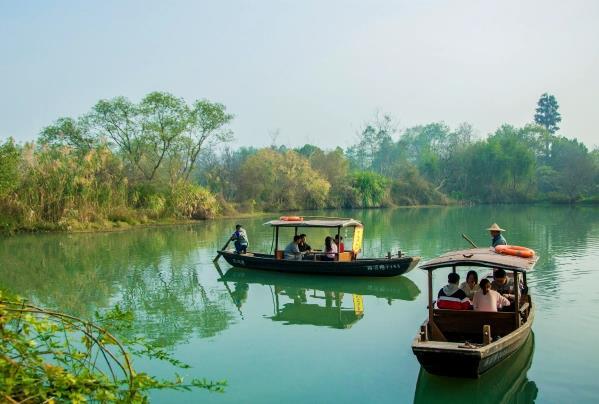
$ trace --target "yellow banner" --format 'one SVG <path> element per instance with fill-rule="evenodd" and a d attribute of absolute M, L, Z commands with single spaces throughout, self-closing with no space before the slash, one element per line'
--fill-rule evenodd
<path fill-rule="evenodd" d="M 364 313 L 363 299 L 363 295 L 359 295 L 353 294 L 353 302 L 355 314 L 360 315 Z"/>
<path fill-rule="evenodd" d="M 354 230 L 352 247 L 352 251 L 356 254 L 357 254 L 361 251 L 363 239 L 363 227 L 359 226 L 361 227 L 355 227 Z"/>

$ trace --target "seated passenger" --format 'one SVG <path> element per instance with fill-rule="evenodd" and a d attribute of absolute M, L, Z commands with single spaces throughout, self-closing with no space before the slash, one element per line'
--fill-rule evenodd
<path fill-rule="evenodd" d="M 298 245 L 299 243 L 300 237 L 299 235 L 295 235 L 292 242 L 287 245 L 284 251 L 284 259 L 289 260 L 301 260 L 302 258 L 302 254 L 299 249 Z"/>
<path fill-rule="evenodd" d="M 336 245 L 338 248 L 338 252 L 342 253 L 342 252 L 346 251 L 344 249 L 343 237 L 337 234 L 335 237 L 334 241 Z"/>
<path fill-rule="evenodd" d="M 460 284 L 460 288 L 464 291 L 471 301 L 474 295 L 480 288 L 478 284 L 478 275 L 476 271 L 472 270 L 467 273 L 466 281 Z"/>
<path fill-rule="evenodd" d="M 300 234 L 299 237 L 300 237 L 300 241 L 298 245 L 300 252 L 309 252 L 312 250 L 310 245 L 306 243 L 306 234 Z"/>
<path fill-rule="evenodd" d="M 493 274 L 493 280 L 491 283 L 491 289 L 499 293 L 510 300 L 514 300 L 514 285 L 513 278 L 507 277 L 506 271 L 503 269 L 496 269 Z"/>
<path fill-rule="evenodd" d="M 440 309 L 463 310 L 471 309 L 471 305 L 470 301 L 463 290 L 458 287 L 459 279 L 460 279 L 459 274 L 451 272 L 448 276 L 448 284 L 441 289 L 438 294 L 437 307 Z"/>
<path fill-rule="evenodd" d="M 496 312 L 503 307 L 510 305 L 510 301 L 499 293 L 491 289 L 491 282 L 485 278 L 480 281 L 480 290 L 477 291 L 474 296 L 473 301 L 474 310 L 479 311 Z"/>
<path fill-rule="evenodd" d="M 322 258 L 323 261 L 334 261 L 336 257 L 338 251 L 337 246 L 333 241 L 332 237 L 328 236 L 325 239 L 325 247 L 324 252 L 326 253 Z"/>

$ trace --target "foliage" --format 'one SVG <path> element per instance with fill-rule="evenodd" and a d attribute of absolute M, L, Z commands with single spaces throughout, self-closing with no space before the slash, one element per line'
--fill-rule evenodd
<path fill-rule="evenodd" d="M 16 188 L 18 181 L 19 152 L 15 144 L 13 139 L 8 139 L 5 143 L 0 145 L 0 198 Z"/>
<path fill-rule="evenodd" d="M 219 203 L 212 193 L 206 189 L 198 185 L 188 183 L 183 181 L 179 181 L 173 185 L 169 199 L 170 208 L 174 214 L 186 219 L 202 219 L 213 218 L 219 213 L 220 209 Z"/>
<path fill-rule="evenodd" d="M 239 193 L 248 199 L 258 201 L 267 209 L 282 210 L 294 210 L 304 208 L 315 209 L 324 207 L 330 188 L 329 182 L 311 167 L 307 159 L 294 151 L 288 151 L 281 153 L 271 149 L 263 149 L 248 158 L 244 163 L 240 171 Z"/>
<path fill-rule="evenodd" d="M 559 106 L 555 97 L 544 92 L 541 96 L 538 102 L 534 119 L 536 123 L 544 127 L 552 134 L 559 130 L 558 124 L 561 122 L 561 115 L 558 110 Z"/>
<path fill-rule="evenodd" d="M 383 176 L 374 172 L 365 171 L 354 173 L 352 179 L 352 188 L 356 190 L 360 198 L 359 207 L 379 207 L 384 205 L 386 201 L 388 180 Z"/>
<path fill-rule="evenodd" d="M 0 336 L 3 342 L 0 346 L 0 393 L 6 402 L 84 402 L 88 401 L 107 402 L 147 402 L 147 392 L 152 389 L 181 389 L 200 388 L 220 392 L 224 391 L 225 381 L 213 382 L 202 379 L 193 379 L 188 382 L 178 375 L 174 380 L 160 380 L 146 373 L 134 371 L 132 355 L 164 360 L 177 367 L 188 368 L 186 364 L 172 357 L 164 350 L 147 342 L 141 338 L 117 338 L 108 328 L 117 330 L 128 327 L 132 320 L 132 313 L 121 311 L 118 306 L 112 311 L 102 315 L 97 314 L 95 323 L 70 315 L 38 307 L 18 298 L 7 297 L 0 293 Z"/>

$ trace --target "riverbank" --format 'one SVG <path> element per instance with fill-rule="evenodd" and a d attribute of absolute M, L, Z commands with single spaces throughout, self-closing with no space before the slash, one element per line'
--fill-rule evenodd
<path fill-rule="evenodd" d="M 213 217 L 201 219 L 184 219 L 172 217 L 168 218 L 151 219 L 144 215 L 136 216 L 123 216 L 116 220 L 103 220 L 88 222 L 81 222 L 74 220 L 58 223 L 39 223 L 34 225 L 9 228 L 5 227 L 0 217 L 0 236 L 7 236 L 31 233 L 90 233 L 113 232 L 123 232 L 131 229 L 194 224 L 212 220 L 225 219 L 249 219 L 264 216 L 275 216 L 293 212 L 300 212 L 305 216 L 311 216 L 305 213 L 316 212 L 339 211 L 335 208 L 312 210 L 307 209 L 301 210 L 269 211 L 265 210 L 255 210 L 250 212 L 237 210 L 230 204 L 221 213 Z M 537 206 L 559 206 L 568 205 L 576 207 L 586 207 L 599 205 L 599 198 L 589 198 L 575 203 L 569 203 L 562 201 L 539 201 L 524 203 L 496 204 L 479 204 L 470 202 L 456 201 L 442 205 L 438 204 L 398 205 L 365 208 L 371 211 L 408 208 L 438 208 L 454 206 L 488 206 L 519 205 L 532 207 Z"/>

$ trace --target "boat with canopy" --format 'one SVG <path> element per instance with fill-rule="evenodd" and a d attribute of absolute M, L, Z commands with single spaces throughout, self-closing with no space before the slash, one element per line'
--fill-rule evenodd
<path fill-rule="evenodd" d="M 538 259 L 536 255 L 529 258 L 499 254 L 492 248 L 476 248 L 449 252 L 425 263 L 419 267 L 428 272 L 428 317 L 422 325 L 412 345 L 413 352 L 422 366 L 427 372 L 437 375 L 476 378 L 510 356 L 522 346 L 531 332 L 531 328 L 534 318 L 534 306 L 528 290 L 526 276 L 528 271 L 532 270 Z M 511 311 L 490 312 L 467 310 L 450 310 L 437 308 L 433 299 L 433 271 L 442 268 L 450 268 L 453 272 L 466 267 L 477 267 L 488 268 L 492 270 L 503 269 L 513 277 L 514 295 Z"/>
<path fill-rule="evenodd" d="M 235 267 L 294 273 L 321 274 L 347 276 L 394 276 L 404 274 L 416 266 L 421 258 L 404 255 L 401 251 L 392 256 L 390 252 L 386 257 L 378 258 L 357 258 L 361 252 L 364 228 L 360 221 L 350 218 L 308 217 L 281 217 L 280 219 L 268 221 L 264 224 L 273 227 L 273 239 L 274 253 L 268 254 L 264 253 L 250 252 L 239 254 L 232 250 L 221 250 L 217 252 L 230 264 Z M 280 234 L 283 229 L 292 229 L 297 236 L 299 229 L 318 229 L 330 229 L 341 239 L 341 230 L 352 231 L 351 237 L 352 241 L 350 250 L 333 253 L 320 251 L 313 251 L 305 256 L 300 260 L 292 260 L 284 259 L 284 254 L 280 242 Z M 335 257 L 332 261 L 322 259 L 326 255 Z"/>

